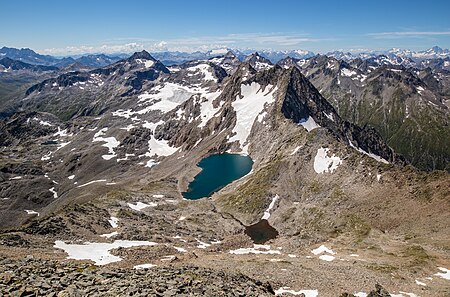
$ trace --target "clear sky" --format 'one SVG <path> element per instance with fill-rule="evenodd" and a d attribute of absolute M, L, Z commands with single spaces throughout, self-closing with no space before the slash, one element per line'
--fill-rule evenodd
<path fill-rule="evenodd" d="M 126 0 L 41 0 L 3 0 L 0 4 L 0 46 L 19 47 L 29 47 L 41 53 L 60 55 L 93 52 L 130 52 L 142 49 L 151 51 L 172 50 L 194 51 L 224 47 L 262 49 L 305 49 L 321 53 L 333 50 L 388 49 L 394 47 L 421 50 L 437 45 L 443 48 L 450 48 L 450 0 L 366 1 L 274 0 L 245 1 L 225 0 L 219 1 L 171 0 L 148 1 Z"/>

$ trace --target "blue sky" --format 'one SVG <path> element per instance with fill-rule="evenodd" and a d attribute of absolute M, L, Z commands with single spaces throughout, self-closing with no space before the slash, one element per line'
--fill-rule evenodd
<path fill-rule="evenodd" d="M 334 50 L 388 49 L 394 47 L 422 50 L 435 45 L 450 49 L 450 1 L 383 1 L 322 1 L 318 0 L 300 1 L 249 1 L 241 0 L 213 1 L 177 1 L 94 0 L 60 1 L 4 0 L 0 5 L 2 13 L 0 19 L 0 46 L 29 47 L 39 52 L 58 55 L 94 52 L 130 52 L 142 49 L 152 51 L 171 50 L 194 51 L 224 47 L 264 49 L 305 49 L 321 53 Z"/>

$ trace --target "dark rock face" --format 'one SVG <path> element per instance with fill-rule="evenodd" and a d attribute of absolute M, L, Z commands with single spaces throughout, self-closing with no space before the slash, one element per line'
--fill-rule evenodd
<path fill-rule="evenodd" d="M 339 139 L 356 147 L 358 147 L 369 153 L 375 154 L 390 162 L 394 162 L 405 163 L 404 158 L 396 154 L 386 143 L 380 135 L 375 129 L 366 127 L 362 128 L 349 122 L 342 120 L 333 107 L 301 73 L 297 67 L 292 67 L 284 72 L 282 80 L 284 80 L 286 87 L 282 104 L 281 111 L 285 117 L 292 120 L 298 124 L 300 120 L 304 120 L 311 116 L 319 125 L 328 129 Z"/>
<path fill-rule="evenodd" d="M 36 117 L 39 115 L 40 118 L 49 119 L 53 121 L 58 121 L 55 117 L 49 114 L 42 114 L 34 112 L 21 112 L 13 115 L 9 118 L 0 121 L 0 146 L 6 146 L 14 144 L 12 143 L 17 143 L 21 141 L 26 141 L 31 139 L 36 138 L 56 132 L 56 128 L 53 126 L 40 125 L 34 121 L 29 120 Z"/>
<path fill-rule="evenodd" d="M 391 296 L 381 285 L 377 284 L 376 283 L 375 290 L 370 292 L 368 295 L 368 297 L 389 297 Z"/>

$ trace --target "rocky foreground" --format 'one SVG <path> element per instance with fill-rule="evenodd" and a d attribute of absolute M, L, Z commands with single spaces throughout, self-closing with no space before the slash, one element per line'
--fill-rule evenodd
<path fill-rule="evenodd" d="M 266 296 L 275 295 L 270 283 L 261 283 L 241 274 L 234 274 L 191 266 L 179 267 L 154 267 L 150 269 L 133 269 L 107 268 L 95 266 L 84 263 L 65 263 L 56 261 L 40 260 L 29 256 L 21 260 L 13 260 L 6 258 L 0 259 L 0 296 L 120 296 Z"/>

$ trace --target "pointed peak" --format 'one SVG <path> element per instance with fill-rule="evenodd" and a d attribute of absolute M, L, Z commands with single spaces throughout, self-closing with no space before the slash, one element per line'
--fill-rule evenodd
<path fill-rule="evenodd" d="M 223 56 L 226 58 L 237 58 L 237 56 L 230 50 L 228 50 L 226 54 Z"/>
<path fill-rule="evenodd" d="M 142 59 L 156 61 L 147 51 L 143 50 L 140 52 L 136 52 L 127 60 L 131 60 Z"/>

